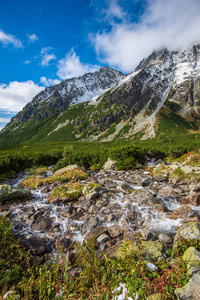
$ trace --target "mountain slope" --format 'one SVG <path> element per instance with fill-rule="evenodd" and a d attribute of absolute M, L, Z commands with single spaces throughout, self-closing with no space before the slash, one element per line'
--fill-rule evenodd
<path fill-rule="evenodd" d="M 7 144 L 24 142 L 73 140 L 104 141 L 120 138 L 140 138 L 144 139 L 171 134 L 187 134 L 196 133 L 200 126 L 199 120 L 200 116 L 200 44 L 184 50 L 170 52 L 166 49 L 155 51 L 147 58 L 142 60 L 134 72 L 126 76 L 121 73 L 106 67 L 102 68 L 99 72 L 86 74 L 82 77 L 66 80 L 58 85 L 48 88 L 39 94 L 16 116 L 12 120 L 0 134 L 0 142 Z"/>

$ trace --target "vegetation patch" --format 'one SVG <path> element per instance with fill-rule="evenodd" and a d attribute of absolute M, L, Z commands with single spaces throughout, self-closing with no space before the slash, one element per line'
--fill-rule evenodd
<path fill-rule="evenodd" d="M 47 178 L 37 177 L 31 176 L 27 177 L 20 183 L 23 187 L 27 188 L 27 187 L 31 188 L 35 188 L 39 186 L 44 185 L 51 184 L 55 182 L 62 183 L 70 181 L 76 181 L 86 179 L 87 175 L 88 174 L 78 168 L 74 168 L 73 170 L 67 170 L 62 173 L 58 175 L 54 175 Z"/>
<path fill-rule="evenodd" d="M 84 186 L 82 184 L 78 183 L 73 183 L 71 182 L 61 186 L 55 188 L 52 192 L 52 193 L 51 197 L 50 202 L 54 199 L 56 199 L 61 200 L 65 202 L 66 201 L 71 201 L 78 200 L 79 197 L 82 196 L 82 190 Z"/>

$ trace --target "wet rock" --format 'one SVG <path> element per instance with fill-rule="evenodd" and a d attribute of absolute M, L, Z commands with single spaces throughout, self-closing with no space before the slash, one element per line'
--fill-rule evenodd
<path fill-rule="evenodd" d="M 99 194 L 98 192 L 94 191 L 86 195 L 86 200 L 88 201 L 93 200 L 97 198 L 98 198 Z"/>
<path fill-rule="evenodd" d="M 101 234 L 97 239 L 97 242 L 102 243 L 104 243 L 109 240 L 109 236 L 105 233 Z"/>
<path fill-rule="evenodd" d="M 182 221 L 182 223 L 196 222 L 199 222 L 200 221 L 198 217 L 191 217 L 193 218 L 189 218 Z"/>
<path fill-rule="evenodd" d="M 152 199 L 152 194 L 144 188 L 142 188 L 140 189 L 135 191 L 131 194 L 131 198 L 130 199 L 138 202 L 139 203 L 143 202 L 141 201 L 146 201 L 150 199 L 151 197 Z"/>
<path fill-rule="evenodd" d="M 86 234 L 84 239 L 85 241 L 89 241 L 91 237 L 91 236 L 95 239 L 99 237 L 99 236 L 107 231 L 107 228 L 103 226 L 99 226 L 95 228 L 91 231 Z"/>
<path fill-rule="evenodd" d="M 63 238 L 58 239 L 60 240 L 56 240 L 54 244 L 55 244 L 55 248 L 58 250 L 60 250 L 61 247 L 63 251 L 66 252 L 68 251 L 68 249 L 72 243 L 72 242 L 69 238 L 63 237 Z"/>
<path fill-rule="evenodd" d="M 168 211 L 163 202 L 159 199 L 155 197 L 153 197 L 148 200 L 148 204 L 151 206 L 154 211 L 159 211 L 164 212 Z"/>
<path fill-rule="evenodd" d="M 131 175 L 126 178 L 128 179 L 126 179 L 128 183 L 134 184 L 138 185 L 139 183 L 140 185 L 143 179 L 143 177 L 141 175 L 137 174 L 131 174 Z"/>
<path fill-rule="evenodd" d="M 118 225 L 114 225 L 110 227 L 108 227 L 108 231 L 109 235 L 113 238 L 115 238 L 124 233 L 124 228 Z"/>
<path fill-rule="evenodd" d="M 190 277 L 196 273 L 196 272 L 200 271 L 200 252 L 193 247 L 189 247 L 184 253 L 182 258 L 187 264 L 187 273 Z"/>
<path fill-rule="evenodd" d="M 41 237 L 37 237 L 33 236 L 29 237 L 28 236 L 26 237 L 24 236 L 20 238 L 22 243 L 29 249 L 33 251 L 37 255 L 42 255 L 46 253 L 49 253 L 51 249 L 51 246 L 52 242 L 46 238 Z"/>
<path fill-rule="evenodd" d="M 144 240 L 148 240 L 150 236 L 151 232 L 147 229 L 140 229 L 136 232 L 140 234 L 142 239 Z"/>
<path fill-rule="evenodd" d="M 189 299 L 193 300 L 200 299 L 200 288 L 199 290 L 200 284 L 200 272 L 197 272 L 189 281 L 184 287 L 176 289 L 175 292 L 175 293 L 179 300 L 185 300 Z"/>
<path fill-rule="evenodd" d="M 106 215 L 110 214 L 111 212 L 111 210 L 107 207 L 102 207 L 99 212 L 99 214 Z"/>
<path fill-rule="evenodd" d="M 160 242 L 163 244 L 168 244 L 172 242 L 172 238 L 166 234 L 162 233 L 158 235 L 160 236 L 158 237 Z"/>
<path fill-rule="evenodd" d="M 88 210 L 88 213 L 91 214 L 96 214 L 99 210 L 98 206 L 97 208 L 96 205 L 92 205 Z"/>
<path fill-rule="evenodd" d="M 82 219 L 82 218 L 84 215 L 84 213 L 80 212 L 76 212 L 69 217 L 74 220 L 78 220 Z"/>
<path fill-rule="evenodd" d="M 96 203 L 96 207 L 100 209 L 101 208 L 104 206 L 105 206 L 109 203 L 108 202 L 107 200 L 98 200 Z"/>
<path fill-rule="evenodd" d="M 90 216 L 84 224 L 83 227 L 83 231 L 85 232 L 90 231 L 94 228 L 100 225 L 100 221 L 98 217 L 94 216 Z"/>
<path fill-rule="evenodd" d="M 21 189 L 17 187 L 11 186 L 7 184 L 1 184 L 0 187 L 0 203 L 3 204 L 7 201 L 20 200 L 25 199 L 29 199 L 31 196 L 31 192 L 26 190 Z"/>
<path fill-rule="evenodd" d="M 174 243 L 176 243 L 179 239 L 179 237 L 181 237 L 187 240 L 192 240 L 196 239 L 200 240 L 200 222 L 190 222 L 182 225 L 178 230 L 176 234 L 174 239 Z"/>
<path fill-rule="evenodd" d="M 170 196 L 175 197 L 175 193 L 172 186 L 166 185 L 167 186 L 163 186 L 159 189 L 158 193 L 158 197 L 165 197 Z"/>
<path fill-rule="evenodd" d="M 158 181 L 159 182 L 167 181 L 168 179 L 168 175 L 166 174 L 157 174 L 155 175 L 154 176 L 154 180 Z"/>
<path fill-rule="evenodd" d="M 109 202 L 108 207 L 112 210 L 121 210 L 122 208 L 120 204 L 116 201 L 112 200 L 114 201 L 110 201 L 110 204 Z"/>
<path fill-rule="evenodd" d="M 117 184 L 117 188 L 116 186 L 117 190 L 121 191 L 121 192 L 126 194 L 127 192 L 129 195 L 131 188 L 131 186 L 127 184 L 123 183 L 118 185 Z"/>
<path fill-rule="evenodd" d="M 167 218 L 174 219 L 174 220 L 177 219 L 182 218 L 180 219 L 188 218 L 190 215 L 192 211 L 192 208 L 186 205 L 184 205 L 176 209 L 172 212 L 167 214 L 166 215 Z"/>
<path fill-rule="evenodd" d="M 33 229 L 36 230 L 40 230 L 45 231 L 50 229 L 52 225 L 53 221 L 53 219 L 51 217 L 47 216 L 39 215 L 36 220 L 32 226 Z"/>

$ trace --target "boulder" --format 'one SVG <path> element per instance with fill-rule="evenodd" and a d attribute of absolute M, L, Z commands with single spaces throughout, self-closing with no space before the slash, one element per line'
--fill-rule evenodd
<path fill-rule="evenodd" d="M 96 199 L 99 195 L 99 193 L 95 191 L 92 192 L 86 195 L 86 200 L 88 201 Z"/>
<path fill-rule="evenodd" d="M 26 199 L 30 198 L 31 194 L 31 192 L 26 190 L 6 184 L 1 184 L 0 187 L 0 203 L 3 204 L 7 201 L 11 201 L 16 200 Z"/>
<path fill-rule="evenodd" d="M 151 232 L 147 229 L 143 228 L 145 229 L 139 229 L 137 232 L 142 236 L 140 237 L 144 240 L 148 240 L 148 239 L 150 236 Z"/>
<path fill-rule="evenodd" d="M 101 235 L 107 231 L 107 228 L 103 226 L 99 226 L 95 228 L 94 229 L 86 234 L 84 239 L 85 241 L 89 241 L 91 237 L 91 236 L 95 239 L 99 237 Z"/>
<path fill-rule="evenodd" d="M 171 237 L 163 233 L 159 234 L 159 238 L 158 236 L 160 242 L 164 244 L 168 244 L 172 242 L 172 241 Z"/>
<path fill-rule="evenodd" d="M 176 196 L 176 192 L 175 194 L 173 187 L 169 185 L 164 185 L 166 186 L 163 186 L 159 189 L 158 194 L 157 196 L 160 197 L 165 197 L 170 196 L 174 197 Z"/>
<path fill-rule="evenodd" d="M 134 201 L 136 200 L 137 202 L 141 203 L 143 201 L 147 201 L 152 198 L 152 194 L 144 188 L 142 188 L 137 190 L 136 190 L 131 194 L 130 199 Z"/>
<path fill-rule="evenodd" d="M 184 287 L 176 289 L 175 292 L 175 293 L 179 300 L 186 300 L 188 299 L 193 300 L 200 299 L 200 272 L 197 272 L 189 281 Z"/>
<path fill-rule="evenodd" d="M 115 169 L 115 165 L 116 161 L 112 160 L 109 158 L 108 158 L 107 162 L 104 164 L 103 169 L 104 170 L 114 170 Z"/>
<path fill-rule="evenodd" d="M 79 169 L 81 168 L 77 166 L 79 165 L 74 164 L 73 165 L 69 165 L 58 170 L 53 174 L 55 175 L 59 175 L 65 172 L 66 171 L 71 171 L 76 168 L 80 168 Z"/>
<path fill-rule="evenodd" d="M 53 219 L 51 217 L 42 215 L 39 215 L 36 220 L 32 226 L 33 229 L 36 230 L 48 231 L 51 227 L 53 222 Z"/>
<path fill-rule="evenodd" d="M 37 255 L 42 255 L 51 251 L 51 241 L 44 237 L 37 237 L 33 236 L 29 237 L 30 236 L 25 236 L 20 238 L 21 241 L 25 246 L 26 247 L 31 250 Z"/>
<path fill-rule="evenodd" d="M 118 225 L 114 225 L 108 228 L 108 232 L 112 238 L 115 238 L 124 233 L 124 228 Z"/>
<path fill-rule="evenodd" d="M 155 174 L 154 176 L 154 180 L 160 182 L 167 181 L 168 179 L 168 175 L 166 174 Z"/>
<path fill-rule="evenodd" d="M 83 226 L 83 231 L 85 232 L 90 231 L 96 227 L 100 225 L 100 221 L 98 217 L 94 216 L 90 216 L 87 220 Z"/>
<path fill-rule="evenodd" d="M 190 276 L 194 275 L 196 272 L 200 271 L 200 252 L 193 247 L 189 247 L 184 253 L 182 258 L 183 258 L 184 261 L 187 262 L 187 274 Z"/>
<path fill-rule="evenodd" d="M 185 239 L 188 240 L 192 240 L 196 239 L 200 240 L 200 222 L 190 222 L 182 225 L 178 230 L 176 234 L 174 240 L 175 245 L 176 243 L 180 237 Z"/>

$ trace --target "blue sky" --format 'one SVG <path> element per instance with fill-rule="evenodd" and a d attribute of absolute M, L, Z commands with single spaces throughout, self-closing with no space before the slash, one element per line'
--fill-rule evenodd
<path fill-rule="evenodd" d="M 189 46 L 200 42 L 200 0 L 194 0 L 88 0 L 34 0 L 30 1 L 24 0 L 0 0 L 0 129 L 38 93 L 46 87 L 57 83 L 68 78 L 82 75 L 87 72 L 93 72 L 105 65 L 112 67 L 126 73 L 132 72 L 142 58 L 149 55 L 155 49 L 166 47 L 170 50 Z"/>

